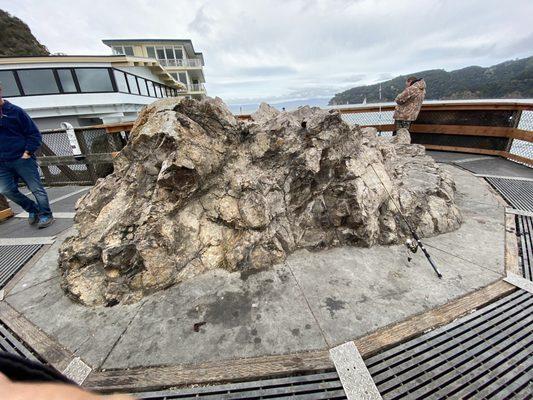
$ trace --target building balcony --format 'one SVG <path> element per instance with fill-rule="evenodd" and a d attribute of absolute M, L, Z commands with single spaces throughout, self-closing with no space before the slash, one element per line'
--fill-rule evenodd
<path fill-rule="evenodd" d="M 196 84 L 188 84 L 187 87 L 188 92 L 206 92 L 204 84 L 200 83 Z"/>
<path fill-rule="evenodd" d="M 162 66 L 167 67 L 191 67 L 200 68 L 202 67 L 201 60 L 199 59 L 180 59 L 170 60 L 162 59 L 158 59 L 158 61 Z"/>

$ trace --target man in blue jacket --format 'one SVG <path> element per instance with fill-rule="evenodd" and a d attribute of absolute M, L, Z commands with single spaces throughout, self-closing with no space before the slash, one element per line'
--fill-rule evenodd
<path fill-rule="evenodd" d="M 0 86 L 0 193 L 23 208 L 29 215 L 29 225 L 37 224 L 39 228 L 46 228 L 54 222 L 47 194 L 41 182 L 35 155 L 36 150 L 41 146 L 42 138 L 40 133 L 34 122 L 23 109 L 3 99 Z M 35 202 L 20 192 L 18 188 L 19 179 L 25 183 L 35 198 Z"/>

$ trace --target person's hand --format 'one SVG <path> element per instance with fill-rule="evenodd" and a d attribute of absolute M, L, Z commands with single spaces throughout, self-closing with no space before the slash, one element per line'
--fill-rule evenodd
<path fill-rule="evenodd" d="M 21 158 L 23 159 L 27 159 L 31 158 L 30 152 L 29 154 L 27 151 L 25 151 L 22 156 Z"/>
<path fill-rule="evenodd" d="M 66 384 L 42 383 L 16 383 L 12 382 L 0 372 L 0 399 L 5 400 L 25 400 L 29 399 L 48 400 L 133 400 L 130 396 L 124 395 L 111 395 L 107 396 L 90 393 L 83 390 L 75 386 Z"/>

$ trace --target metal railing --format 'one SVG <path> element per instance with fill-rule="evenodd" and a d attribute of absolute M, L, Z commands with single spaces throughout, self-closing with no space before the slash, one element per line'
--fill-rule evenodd
<path fill-rule="evenodd" d="M 133 123 L 124 123 L 126 124 L 103 125 L 74 128 L 76 139 L 82 154 L 81 158 L 74 155 L 72 145 L 65 129 L 46 130 L 42 132 L 42 145 L 37 154 L 41 177 L 47 186 L 76 185 L 94 185 L 98 179 L 106 176 L 113 172 L 113 155 L 121 150 L 127 141 Z"/>
<path fill-rule="evenodd" d="M 428 101 L 423 104 L 419 117 L 411 126 L 410 130 L 413 143 L 423 144 L 429 150 L 449 151 L 500 156 L 525 165 L 533 166 L 533 100 L 474 100 L 472 101 Z M 342 118 L 348 123 L 377 128 L 379 136 L 391 136 L 394 129 L 393 112 L 396 104 L 390 103 L 381 104 L 336 106 L 326 108 L 337 110 L 342 114 Z M 250 115 L 245 114 L 236 116 L 243 120 L 249 119 Z"/>
<path fill-rule="evenodd" d="M 171 67 L 201 67 L 201 60 L 199 59 L 178 59 L 172 60 L 162 59 L 158 59 L 158 61 L 162 66 Z"/>
<path fill-rule="evenodd" d="M 411 128 L 413 142 L 422 144 L 431 150 L 453 151 L 501 156 L 526 165 L 533 166 L 533 104 L 501 103 L 472 103 L 450 102 L 424 105 L 418 121 Z M 113 154 L 120 151 L 126 143 L 132 123 L 75 128 L 75 134 L 84 157 L 81 161 L 75 158 L 66 131 L 62 129 L 43 131 L 43 145 L 37 154 L 42 176 L 47 185 L 63 185 L 68 184 L 87 185 L 94 184 L 98 178 L 104 177 L 113 171 Z M 380 106 L 348 107 L 337 108 L 342 114 L 343 119 L 349 123 L 376 127 L 382 136 L 391 134 L 393 127 L 392 110 L 394 105 L 381 105 L 381 113 Z M 240 115 L 239 119 L 248 119 L 250 115 Z M 202 84 L 197 84 L 197 89 L 203 88 Z"/>
<path fill-rule="evenodd" d="M 199 83 L 197 84 L 188 84 L 187 87 L 188 91 L 191 92 L 205 92 L 205 87 L 203 84 Z"/>

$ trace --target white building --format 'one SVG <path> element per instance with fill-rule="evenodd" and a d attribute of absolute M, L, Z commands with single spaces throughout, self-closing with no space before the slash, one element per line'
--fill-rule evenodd
<path fill-rule="evenodd" d="M 110 47 L 114 55 L 122 55 L 155 59 L 167 70 L 174 79 L 186 85 L 187 89 L 187 95 L 196 98 L 201 98 L 205 96 L 206 92 L 204 84 L 205 80 L 203 69 L 204 63 L 203 54 L 195 51 L 191 40 L 179 39 L 116 39 L 112 40 L 103 40 L 103 43 Z"/>
<path fill-rule="evenodd" d="M 188 96 L 197 98 L 205 96 L 202 54 L 195 52 L 190 41 L 148 41 L 144 41 L 120 41 L 120 46 L 113 41 L 103 41 L 107 44 L 112 44 L 115 53 L 125 53 L 106 56 L 70 56 L 0 57 L 0 81 L 3 87 L 3 97 L 26 110 L 41 129 L 52 129 L 59 128 L 61 122 L 70 122 L 74 127 L 133 121 L 143 106 L 163 97 Z"/>

